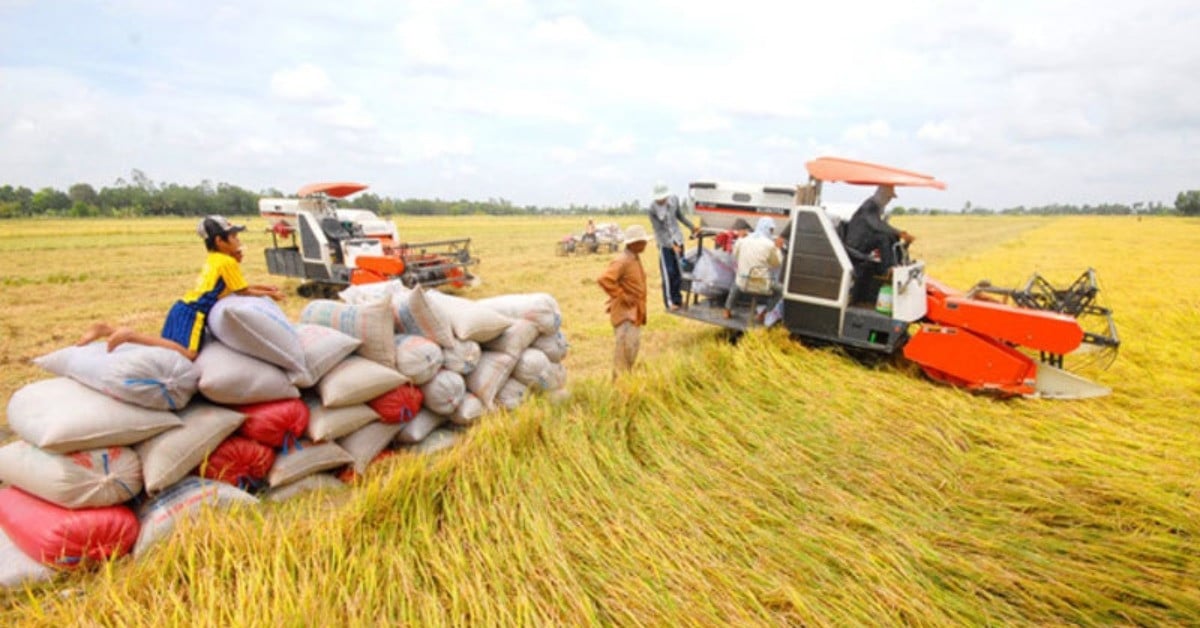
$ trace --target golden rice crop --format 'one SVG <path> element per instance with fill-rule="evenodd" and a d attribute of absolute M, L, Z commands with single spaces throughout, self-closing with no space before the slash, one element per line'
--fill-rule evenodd
<path fill-rule="evenodd" d="M 779 331 L 755 331 L 732 346 L 711 328 L 660 313 L 651 254 L 651 315 L 637 372 L 610 384 L 611 335 L 594 282 L 606 257 L 554 257 L 554 240 L 581 227 L 580 218 L 399 218 L 406 239 L 471 235 L 484 282 L 469 297 L 544 290 L 558 297 L 572 349 L 567 361 L 572 396 L 557 405 L 541 398 L 481 422 L 456 447 L 432 456 L 399 455 L 377 465 L 349 493 L 207 515 L 184 525 L 150 555 L 6 596 L 0 618 L 5 624 L 467 624 L 768 625 L 1194 624 L 1200 616 L 1200 429 L 1195 331 L 1200 325 L 1200 288 L 1184 274 L 1200 244 L 1200 221 L 1156 218 L 901 217 L 933 276 L 962 289 L 985 276 L 998 285 L 1017 285 L 1035 270 L 1060 284 L 1095 266 L 1123 338 L 1120 356 L 1107 371 L 1089 363 L 1082 374 L 1114 389 L 1109 397 L 1083 401 L 996 400 L 929 383 L 911 365 L 858 362 L 836 350 L 803 347 Z M 154 332 L 169 302 L 188 286 L 203 255 L 186 220 L 0 222 L 0 393 L 4 399 L 22 384 L 43 377 L 27 360 L 71 341 L 90 317 L 108 317 Z M 268 281 L 259 250 L 270 236 L 251 232 L 246 267 L 251 281 Z M 293 297 L 286 308 L 296 315 L 304 302 Z"/>

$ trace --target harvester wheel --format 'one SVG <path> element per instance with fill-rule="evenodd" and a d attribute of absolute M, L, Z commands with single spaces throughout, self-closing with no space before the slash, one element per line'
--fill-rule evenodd
<path fill-rule="evenodd" d="M 314 295 L 314 284 L 310 283 L 303 283 L 297 287 L 297 294 L 304 298 L 312 298 Z"/>

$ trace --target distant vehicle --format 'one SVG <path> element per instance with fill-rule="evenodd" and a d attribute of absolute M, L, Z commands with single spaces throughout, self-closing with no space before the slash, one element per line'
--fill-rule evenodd
<path fill-rule="evenodd" d="M 622 238 L 621 228 L 615 223 L 600 223 L 595 226 L 595 233 L 590 235 L 586 233 L 566 235 L 556 243 L 556 254 L 560 256 L 566 256 L 574 254 L 612 253 L 619 251 Z"/>
<path fill-rule="evenodd" d="M 767 295 L 748 295 L 735 306 L 733 318 L 723 318 L 726 288 L 712 281 L 714 265 L 721 260 L 725 279 L 733 279 L 728 257 L 703 245 L 706 237 L 723 235 L 738 217 L 752 224 L 765 215 L 775 221 L 777 234 L 787 228 L 785 259 L 778 278 L 782 287 L 781 322 L 795 337 L 884 354 L 900 354 L 917 364 L 933 380 L 977 391 L 1058 398 L 1081 398 L 1107 394 L 1110 390 L 1062 370 L 1064 356 L 1080 350 L 1082 345 L 1115 353 L 1120 344 L 1110 310 L 1097 305 L 1098 286 L 1091 268 L 1066 289 L 1058 289 L 1036 274 L 1021 288 L 996 288 L 983 281 L 964 294 L 926 276 L 924 262 L 910 259 L 904 246 L 896 254 L 898 262 L 882 276 L 861 272 L 865 261 L 878 258 L 878 252 L 854 251 L 843 245 L 842 221 L 833 219 L 820 204 L 821 187 L 825 182 L 943 188 L 945 184 L 931 176 L 876 164 L 823 156 L 807 163 L 809 183 L 796 186 L 696 182 L 689 186 L 690 201 L 702 223 L 698 248 L 687 253 L 684 277 L 685 306 L 670 314 L 740 332 L 754 324 L 757 306 L 764 304 Z M 880 295 L 876 303 L 850 303 L 854 281 L 869 282 L 867 293 Z"/>
<path fill-rule="evenodd" d="M 369 187 L 358 182 L 314 183 L 299 189 L 296 198 L 264 198 L 259 201 L 260 215 L 271 221 L 272 247 L 265 250 L 268 273 L 306 280 L 298 289 L 300 296 L 333 298 L 348 285 L 399 279 L 406 285 L 466 287 L 476 280 L 468 269 L 480 261 L 470 255 L 470 238 L 414 243 L 402 242 L 394 223 L 364 209 L 338 207 L 338 201 Z"/>

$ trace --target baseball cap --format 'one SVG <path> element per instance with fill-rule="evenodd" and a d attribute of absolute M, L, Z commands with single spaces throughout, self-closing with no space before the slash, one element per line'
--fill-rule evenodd
<path fill-rule="evenodd" d="M 225 217 L 218 215 L 209 215 L 202 219 L 197 226 L 197 233 L 201 238 L 206 240 L 213 237 L 220 236 L 224 236 L 230 233 L 241 232 L 247 228 L 243 225 L 232 225 Z"/>

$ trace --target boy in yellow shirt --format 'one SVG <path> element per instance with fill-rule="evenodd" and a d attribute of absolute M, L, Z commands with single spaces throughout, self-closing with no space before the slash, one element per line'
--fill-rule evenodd
<path fill-rule="evenodd" d="M 82 346 L 102 337 L 108 336 L 107 348 L 110 352 L 125 342 L 171 349 L 191 360 L 196 358 L 203 340 L 206 317 L 218 300 L 230 294 L 250 296 L 267 296 L 280 302 L 286 297 L 277 287 L 247 284 L 240 267 L 243 254 L 239 233 L 246 228 L 242 225 L 232 225 L 224 216 L 210 215 L 201 220 L 197 227 L 197 233 L 205 242 L 208 256 L 194 287 L 171 307 L 159 337 L 139 332 L 127 327 L 115 327 L 106 322 L 93 323 L 76 344 Z"/>

